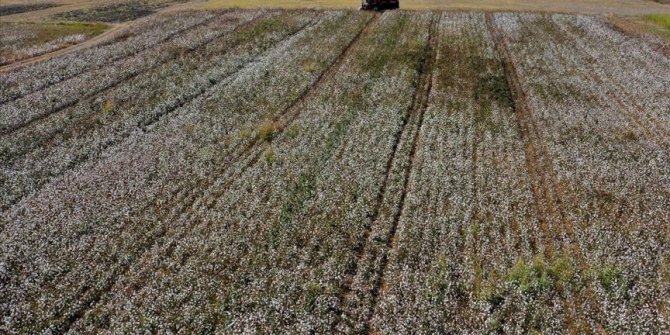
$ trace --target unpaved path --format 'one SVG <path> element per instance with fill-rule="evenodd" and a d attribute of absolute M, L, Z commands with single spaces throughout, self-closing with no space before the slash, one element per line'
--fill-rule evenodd
<path fill-rule="evenodd" d="M 50 59 L 54 57 L 78 51 L 113 39 L 123 31 L 130 26 L 130 23 L 124 23 L 122 24 L 118 24 L 112 25 L 112 28 L 103 33 L 83 42 L 51 52 L 19 61 L 0 67 L 0 73 L 9 71 L 42 61 Z"/>
<path fill-rule="evenodd" d="M 75 52 L 112 40 L 119 35 L 132 26 L 139 24 L 148 20 L 156 15 L 193 8 L 202 1 L 191 1 L 170 6 L 157 10 L 156 13 L 127 22 L 113 24 L 105 23 L 111 25 L 110 29 L 103 33 L 85 41 L 77 44 L 37 56 L 12 63 L 0 67 L 0 73 L 6 72 L 55 57 Z M 39 19 L 57 13 L 54 9 L 66 7 L 70 10 L 85 8 L 94 2 L 88 2 L 88 4 L 77 4 L 70 6 L 66 6 L 56 7 L 35 12 L 41 12 L 37 15 L 33 16 L 33 19 Z M 31 13 L 23 13 L 11 16 L 8 21 L 14 21 L 18 18 L 25 20 L 31 17 L 22 15 Z"/>

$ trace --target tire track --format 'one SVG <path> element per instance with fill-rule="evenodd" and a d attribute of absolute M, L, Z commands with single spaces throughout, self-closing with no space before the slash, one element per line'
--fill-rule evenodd
<path fill-rule="evenodd" d="M 177 191 L 177 199 L 171 203 L 180 207 L 177 211 L 171 212 L 160 221 L 165 222 L 161 227 L 139 246 L 138 250 L 143 250 L 140 255 L 121 265 L 119 270 L 112 274 L 101 290 L 95 292 L 91 297 L 80 304 L 76 311 L 67 317 L 63 323 L 55 327 L 57 333 L 67 333 L 75 323 L 82 318 L 89 309 L 100 302 L 103 297 L 108 295 L 120 277 L 125 276 L 135 263 L 141 260 L 145 253 L 155 248 L 156 244 L 166 236 L 168 232 L 167 223 L 185 214 L 187 210 L 193 206 L 198 199 L 202 198 L 218 179 L 214 178 L 208 178 L 202 181 L 206 183 L 205 191 L 197 195 L 199 187 L 186 187 L 187 192 Z M 317 91 L 321 84 L 339 68 L 348 54 L 351 48 L 369 28 L 380 15 L 373 15 L 331 64 L 318 76 L 316 80 L 303 91 L 301 95 L 280 112 L 280 116 L 299 105 L 310 95 Z M 235 181 L 236 177 L 241 175 L 258 161 L 264 149 L 256 145 L 259 141 L 255 141 L 246 146 L 220 169 L 212 174 L 220 175 L 230 168 L 232 164 L 249 157 L 247 163 L 224 184 L 224 189 L 228 187 Z M 300 109 L 286 121 L 288 125 L 299 115 Z M 147 210 L 156 204 L 148 204 L 143 208 Z M 215 202 L 207 204 L 209 209 Z M 279 130 L 282 132 L 287 127 L 283 127 Z"/>
<path fill-rule="evenodd" d="M 134 79 L 152 70 L 177 59 L 177 55 L 172 55 L 144 69 L 124 75 L 117 80 L 110 82 L 109 84 L 87 93 L 79 98 L 66 103 L 48 112 L 30 118 L 24 122 L 6 127 L 0 127 L 0 137 L 8 136 L 23 128 L 31 125 L 50 116 L 61 112 L 77 104 L 81 101 L 93 98 L 103 93 L 114 89 L 126 82 Z M 243 28 L 270 14 L 266 13 L 244 22 L 236 26 L 232 29 L 220 35 L 216 35 L 204 41 L 193 48 L 188 48 L 184 54 L 188 55 L 217 39 L 222 38 Z M 169 47 L 171 42 L 166 41 L 156 48 L 163 47 Z M 31 93 L 32 94 L 37 93 L 40 91 Z"/>
<path fill-rule="evenodd" d="M 526 163 L 528 171 L 528 176 L 531 180 L 531 190 L 539 208 L 538 214 L 545 216 L 538 219 L 544 220 L 544 239 L 549 251 L 545 250 L 545 257 L 550 259 L 554 252 L 570 252 L 571 256 L 575 258 L 579 268 L 585 269 L 589 266 L 580 247 L 574 228 L 574 224 L 567 214 L 562 201 L 566 198 L 557 176 L 552 158 L 531 107 L 529 98 L 524 90 L 511 54 L 501 32 L 494 21 L 494 14 L 486 13 L 486 19 L 487 27 L 493 40 L 495 49 L 503 64 L 508 85 L 512 93 L 514 114 L 516 115 L 521 137 L 525 142 Z M 600 321 L 602 313 L 595 297 L 595 293 L 587 286 L 584 293 L 588 301 L 585 302 L 579 292 L 574 293 L 566 292 L 577 301 L 574 305 L 570 303 L 572 311 L 578 319 L 579 324 L 575 325 L 571 315 L 566 314 L 571 331 L 578 331 L 581 326 L 581 319 L 586 317 L 581 309 L 584 305 L 596 308 L 597 319 L 593 319 L 600 333 L 605 332 Z M 568 237 L 567 245 L 557 241 L 559 237 L 556 228 L 549 229 L 549 221 L 552 226 L 560 225 Z M 552 243 L 560 243 L 556 248 Z"/>
<path fill-rule="evenodd" d="M 388 265 L 388 255 L 393 252 L 397 246 L 398 240 L 397 231 L 401 217 L 404 211 L 406 203 L 406 196 L 409 191 L 409 182 L 411 173 L 416 161 L 420 144 L 420 137 L 424 116 L 429 104 L 430 95 L 432 91 L 433 79 L 433 66 L 435 62 L 437 45 L 439 39 L 437 31 L 437 26 L 441 17 L 434 14 L 430 27 L 426 54 L 427 58 L 422 65 L 419 90 L 414 95 L 411 111 L 418 119 L 417 126 L 414 130 L 412 141 L 412 148 L 410 153 L 409 164 L 405 166 L 404 175 L 403 190 L 400 197 L 400 207 L 394 216 L 385 251 L 382 257 L 380 273 L 372 293 L 372 302 L 371 309 L 366 322 L 367 333 L 375 333 L 370 324 L 378 307 L 381 295 L 386 291 L 386 282 L 385 278 Z"/>
<path fill-rule="evenodd" d="M 432 66 L 434 62 L 435 26 L 439 18 L 433 16 L 430 23 L 428 40 L 425 47 L 423 56 L 418 67 L 418 80 L 411 104 L 402 120 L 402 125 L 394 135 L 391 153 L 386 162 L 384 179 L 376 197 L 374 209 L 369 216 L 370 224 L 366 226 L 354 249 L 354 262 L 345 274 L 338 296 L 340 303 L 340 308 L 336 310 L 336 316 L 331 328 L 333 332 L 347 332 L 341 327 L 351 327 L 350 321 L 356 312 L 356 305 L 357 294 L 371 294 L 372 300 L 371 304 L 362 316 L 365 322 L 363 331 L 367 333 L 370 329 L 369 325 L 383 281 L 387 255 L 395 241 L 395 235 L 408 187 L 409 175 L 418 145 L 419 133 L 423 119 L 423 115 L 427 107 L 428 99 L 432 86 Z M 389 194 L 389 185 L 392 181 L 394 166 L 406 158 L 412 161 L 403 168 L 404 182 L 403 191 L 400 197 L 400 208 L 394 216 L 384 247 L 381 266 L 376 272 L 371 292 L 357 292 L 353 286 L 356 276 L 366 269 L 361 266 L 365 257 L 375 254 L 373 230 L 375 226 L 382 225 L 383 217 L 381 211 L 387 198 L 395 196 Z M 411 136 L 412 146 L 410 157 L 401 157 L 399 148 L 403 139 Z M 413 134 L 409 134 L 414 123 L 417 124 Z"/>

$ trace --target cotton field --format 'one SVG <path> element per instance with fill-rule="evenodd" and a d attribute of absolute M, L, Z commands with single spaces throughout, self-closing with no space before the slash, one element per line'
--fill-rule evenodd
<path fill-rule="evenodd" d="M 0 334 L 160 333 L 273 334 L 472 334 L 495 333 L 670 334 L 670 58 L 655 42 L 619 31 L 605 17 L 556 14 L 385 11 L 259 10 L 187 11 L 155 15 L 102 44 L 0 73 Z"/>

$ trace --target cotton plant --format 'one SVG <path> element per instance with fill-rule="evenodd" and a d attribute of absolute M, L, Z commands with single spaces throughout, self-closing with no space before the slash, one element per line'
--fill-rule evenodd
<path fill-rule="evenodd" d="M 554 159 L 556 172 L 563 184 L 563 192 L 571 202 L 565 206 L 566 216 L 576 225 L 575 233 L 570 238 L 584 251 L 582 276 L 590 276 L 588 295 L 583 298 L 599 308 L 588 317 L 591 328 L 606 327 L 620 331 L 640 331 L 667 327 L 666 321 L 656 319 L 650 311 L 633 313 L 628 298 L 641 305 L 668 290 L 667 285 L 655 279 L 657 272 L 665 266 L 667 252 L 661 226 L 667 221 L 667 170 L 657 163 L 668 160 L 663 130 L 667 125 L 657 116 L 658 106 L 664 105 L 663 88 L 652 84 L 646 93 L 642 88 L 649 79 L 644 73 L 663 81 L 663 61 L 644 43 L 627 41 L 641 44 L 635 52 L 620 52 L 630 46 L 622 42 L 627 39 L 597 18 L 585 17 L 568 18 L 561 15 L 547 18 L 550 29 L 541 29 L 528 36 L 529 41 L 546 40 L 543 44 L 514 41 L 510 43 L 521 59 L 533 59 L 538 52 L 545 55 L 544 62 L 533 66 L 520 62 L 519 70 L 528 83 L 528 92 Z M 519 15 L 527 30 L 539 18 Z M 547 86 L 549 82 L 557 83 L 559 91 Z M 641 238 L 640 228 L 650 232 Z M 577 47 L 560 40 L 561 35 Z"/>
<path fill-rule="evenodd" d="M 132 259 L 139 256 L 141 245 L 132 246 L 124 243 L 113 245 L 106 243 L 119 239 L 130 241 L 127 237 L 130 232 L 120 229 L 135 219 L 130 218 L 131 214 L 143 216 L 149 221 L 153 210 L 162 209 L 158 198 L 162 196 L 169 198 L 173 195 L 179 200 L 189 201 L 181 197 L 180 190 L 193 190 L 188 186 L 179 183 L 164 189 L 157 181 L 175 177 L 174 172 L 182 176 L 184 182 L 189 182 L 206 171 L 217 173 L 214 166 L 203 157 L 201 162 L 192 159 L 202 154 L 201 147 L 215 135 L 221 137 L 238 133 L 242 124 L 257 125 L 265 118 L 264 111 L 282 106 L 274 106 L 275 100 L 248 100 L 248 95 L 251 91 L 270 87 L 263 83 L 265 72 L 270 70 L 276 83 L 293 82 L 282 90 L 276 90 L 277 100 L 287 90 L 293 90 L 292 96 L 297 97 L 300 90 L 305 90 L 318 75 L 317 71 L 297 75 L 274 61 L 279 57 L 290 56 L 298 67 L 308 59 L 315 62 L 322 68 L 337 55 L 338 48 L 324 48 L 321 54 L 304 53 L 305 48 L 311 49 L 326 36 L 331 36 L 343 48 L 346 42 L 351 39 L 363 22 L 363 18 L 340 12 L 332 12 L 319 22 L 305 30 L 290 36 L 278 46 L 229 80 L 221 83 L 207 93 L 185 106 L 171 122 L 160 122 L 150 134 L 136 133 L 128 139 L 124 146 L 114 148 L 100 158 L 103 164 L 92 162 L 84 164 L 76 170 L 91 172 L 80 178 L 74 172 L 68 172 L 47 185 L 39 199 L 21 201 L 20 207 L 31 207 L 30 214 L 22 219 L 10 213 L 7 222 L 18 223 L 26 219 L 25 228 L 39 221 L 32 209 L 41 210 L 38 204 L 48 199 L 50 191 L 59 193 L 60 185 L 69 184 L 73 192 L 68 196 L 61 194 L 68 218 L 69 223 L 80 227 L 74 230 L 61 230 L 58 244 L 70 239 L 83 242 L 82 249 L 96 245 L 97 250 L 87 254 L 72 255 L 72 257 L 90 257 L 108 265 L 87 274 L 79 271 L 63 272 L 47 262 L 39 271 L 45 274 L 49 271 L 61 272 L 61 277 L 67 273 L 89 276 L 102 276 L 98 288 L 112 278 L 104 279 L 106 272 L 118 274 L 123 268 L 123 263 L 102 261 L 112 249 L 136 252 L 126 255 Z M 267 107 L 256 109 L 257 115 L 242 113 L 209 111 L 210 116 L 197 114 L 205 112 L 204 107 L 237 106 L 241 108 L 251 108 L 254 103 L 265 103 Z M 218 135 L 207 132 L 194 133 L 190 122 L 198 119 L 209 122 L 218 130 Z M 110 174 L 126 175 L 126 167 L 135 172 L 127 177 L 106 179 L 105 186 L 99 184 L 94 191 L 88 181 Z M 101 200 L 108 203 L 102 207 L 112 208 L 131 198 L 135 200 L 123 209 L 95 213 L 88 210 L 101 206 Z M 216 115 L 222 122 L 226 118 L 237 118 L 238 122 L 230 122 L 225 129 L 222 124 L 218 129 L 211 117 Z M 70 310 L 81 308 L 90 295 L 85 295 L 69 305 Z M 48 246 L 30 251 L 34 254 L 55 256 Z M 82 285 L 87 281 L 73 278 L 62 281 L 60 285 Z M 331 34 L 332 30 L 345 26 L 348 33 L 340 36 Z M 106 237 L 101 240 L 82 239 L 83 233 Z M 63 296 L 75 298 L 76 291 L 62 290 Z M 38 275 L 29 277 L 31 281 L 51 280 Z M 145 226 L 142 230 L 149 232 L 154 228 L 159 232 L 161 227 Z M 225 160 L 226 155 L 216 155 L 216 160 Z M 95 226 L 91 220 L 108 224 Z M 344 22 L 359 22 L 352 27 Z M 22 306 L 20 302 L 13 301 L 15 306 Z M 22 293 L 15 292 L 15 297 L 20 297 Z M 24 319 L 16 315 L 16 320 Z M 50 216 L 45 212 L 44 219 Z M 17 308 L 17 314 L 23 309 Z M 33 238 L 26 235 L 22 238 Z"/>
<path fill-rule="evenodd" d="M 0 75 L 0 103 L 4 104 L 63 81 L 84 73 L 91 69 L 106 65 L 131 56 L 171 38 L 180 33 L 212 19 L 215 15 L 192 12 L 186 12 L 179 15 L 158 15 L 134 27 L 122 34 L 96 48 L 86 49 L 76 53 L 59 56 L 34 65 L 17 69 Z"/>
<path fill-rule="evenodd" d="M 60 111 L 81 99 L 100 92 L 161 64 L 168 61 L 176 55 L 179 51 L 178 45 L 168 40 L 153 47 L 141 51 L 133 56 L 120 59 L 103 67 L 88 71 L 69 79 L 60 82 L 6 103 L 0 107 L 0 127 L 5 133 L 23 126 L 35 120 Z M 205 25 L 193 29 L 201 34 L 208 31 L 212 28 Z M 213 19 L 213 17 L 204 17 L 199 24 Z M 228 24 L 228 30 L 232 30 L 234 25 Z M 200 40 L 200 43 L 205 44 L 208 40 Z M 226 30 L 224 24 L 222 31 Z M 192 21 L 189 25 L 195 25 Z M 97 55 L 102 58 L 105 55 Z"/>
<path fill-rule="evenodd" d="M 99 95 L 85 100 L 16 131 L 1 148 L 6 154 L 3 163 L 12 171 L 16 171 L 21 175 L 6 175 L 8 185 L 18 190 L 6 194 L 5 204 L 17 201 L 28 190 L 43 184 L 64 171 L 95 157 L 106 149 L 120 143 L 133 132 L 142 131 L 161 118 L 172 113 L 185 103 L 204 93 L 224 78 L 233 74 L 251 61 L 254 54 L 261 52 L 283 37 L 306 24 L 310 17 L 294 17 L 288 16 L 284 33 L 255 32 L 267 36 L 253 40 L 237 39 L 226 33 L 238 25 L 237 21 L 228 25 L 219 24 L 220 37 L 213 40 L 205 36 L 206 43 L 201 40 L 202 48 L 192 52 L 189 57 L 175 58 L 131 80 L 126 81 Z M 164 78 L 169 83 L 157 87 L 157 78 Z M 222 20 L 231 21 L 231 15 L 223 15 Z M 62 128 L 69 124 L 71 129 L 63 133 Z M 244 13 L 250 19 L 257 16 Z M 193 73 L 203 73 L 203 76 L 193 76 Z M 191 40 L 198 40 L 194 34 Z M 78 128 L 76 124 L 86 124 Z"/>
<path fill-rule="evenodd" d="M 113 42 L 0 75 L 0 116 L 6 133 L 1 136 L 0 285 L 0 332 L 241 333 L 469 333 L 586 332 L 663 333 L 669 324 L 662 316 L 668 291 L 668 156 L 665 118 L 667 63 L 643 40 L 633 39 L 613 30 L 602 18 L 559 14 L 394 12 L 235 10 L 156 15 Z"/>

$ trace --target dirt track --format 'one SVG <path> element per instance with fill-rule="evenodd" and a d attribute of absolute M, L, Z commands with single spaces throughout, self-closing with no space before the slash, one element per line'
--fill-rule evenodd
<path fill-rule="evenodd" d="M 112 28 L 105 32 L 81 43 L 64 48 L 38 56 L 26 59 L 0 67 L 0 73 L 13 70 L 24 66 L 49 59 L 58 56 L 74 52 L 109 41 L 117 36 L 125 30 L 133 25 L 146 20 L 154 15 L 175 11 L 188 9 L 198 4 L 198 1 L 178 4 L 160 9 L 154 14 L 131 21 L 115 24 L 110 24 Z M 84 1 L 84 2 L 41 10 L 17 14 L 3 17 L 3 20 L 12 21 L 27 21 L 44 19 L 52 15 L 66 11 L 84 8 L 92 5 L 95 1 Z"/>
<path fill-rule="evenodd" d="M 10 71 L 24 66 L 45 60 L 58 56 L 78 51 L 104 42 L 112 39 L 129 26 L 130 26 L 129 22 L 123 24 L 113 25 L 111 29 L 99 35 L 78 44 L 38 56 L 26 59 L 0 67 L 0 72 Z"/>

